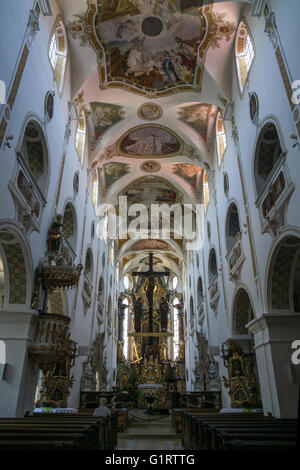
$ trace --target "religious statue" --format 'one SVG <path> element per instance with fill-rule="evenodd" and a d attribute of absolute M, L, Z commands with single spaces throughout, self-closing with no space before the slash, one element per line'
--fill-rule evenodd
<path fill-rule="evenodd" d="M 160 310 L 161 328 L 163 332 L 165 332 L 167 331 L 168 323 L 168 317 L 169 307 L 168 302 L 167 302 L 165 297 L 162 297 L 162 300 L 160 306 Z"/>
<path fill-rule="evenodd" d="M 124 341 L 120 340 L 118 342 L 117 354 L 118 362 L 119 362 L 123 361 L 124 357 L 123 352 L 123 342 Z"/>
<path fill-rule="evenodd" d="M 164 361 L 167 360 L 167 356 L 166 352 L 167 346 L 165 343 L 161 342 L 159 345 L 159 352 L 160 360 Z"/>
<path fill-rule="evenodd" d="M 62 228 L 63 224 L 62 219 L 62 215 L 58 214 L 53 221 L 50 228 L 48 232 L 48 241 L 47 239 L 48 252 L 59 252 L 61 244 L 62 236 Z"/>
<path fill-rule="evenodd" d="M 136 333 L 141 332 L 141 321 L 143 313 L 143 305 L 140 297 L 136 298 L 138 299 L 136 301 L 134 296 L 133 300 L 134 304 L 134 317 L 135 331 Z"/>
<path fill-rule="evenodd" d="M 179 345 L 179 360 L 183 360 L 184 358 L 185 352 L 185 348 L 184 341 L 182 340 L 180 340 Z"/>

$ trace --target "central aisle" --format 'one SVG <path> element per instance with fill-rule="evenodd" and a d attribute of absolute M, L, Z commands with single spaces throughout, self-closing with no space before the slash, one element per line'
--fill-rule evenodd
<path fill-rule="evenodd" d="M 174 450 L 181 449 L 181 439 L 179 434 L 177 435 L 171 425 L 171 416 L 166 417 L 160 416 L 150 416 L 145 414 L 143 410 L 138 410 L 130 410 L 130 424 L 128 429 L 123 433 L 118 433 L 118 450 Z"/>

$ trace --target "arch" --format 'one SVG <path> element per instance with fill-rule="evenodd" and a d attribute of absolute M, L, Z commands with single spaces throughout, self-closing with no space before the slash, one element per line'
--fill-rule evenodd
<path fill-rule="evenodd" d="M 254 175 L 257 194 L 261 192 L 266 182 L 274 167 L 276 162 L 283 153 L 282 149 L 281 140 L 276 126 L 274 122 L 268 121 L 261 130 L 256 145 L 254 161 Z"/>
<path fill-rule="evenodd" d="M 240 227 L 238 210 L 236 205 L 234 202 L 230 204 L 227 214 L 226 227 L 226 238 L 227 250 L 229 250 L 236 237 L 240 232 Z"/>
<path fill-rule="evenodd" d="M 219 111 L 217 115 L 216 124 L 216 137 L 217 147 L 218 161 L 219 165 L 220 165 L 223 159 L 227 146 L 227 142 L 225 129 L 224 125 L 223 118 L 221 111 Z"/>
<path fill-rule="evenodd" d="M 85 113 L 82 111 L 79 117 L 75 137 L 75 146 L 82 165 L 84 161 L 85 150 L 86 134 L 86 122 Z"/>
<path fill-rule="evenodd" d="M 200 304 L 203 300 L 204 296 L 203 291 L 203 285 L 202 278 L 203 277 L 199 276 L 197 286 L 197 296 L 198 304 Z"/>
<path fill-rule="evenodd" d="M 217 274 L 217 270 L 218 270 L 217 266 L 217 262 L 216 253 L 214 248 L 213 248 L 210 250 L 208 267 L 209 281 L 211 282 Z"/>
<path fill-rule="evenodd" d="M 6 345 L 4 341 L 2 340 L 0 340 L 0 364 L 6 364 Z"/>
<path fill-rule="evenodd" d="M 64 210 L 63 221 L 63 225 L 62 229 L 66 239 L 74 251 L 75 252 L 76 251 L 77 239 L 77 222 L 75 209 L 72 203 L 71 202 L 67 202 L 67 203 Z"/>
<path fill-rule="evenodd" d="M 248 335 L 248 331 L 246 326 L 254 317 L 254 313 L 251 300 L 247 291 L 241 286 L 236 293 L 233 305 L 233 314 L 232 329 L 233 335 Z"/>
<path fill-rule="evenodd" d="M 300 235 L 288 234 L 281 239 L 274 248 L 269 265 L 267 277 L 267 303 L 269 313 L 291 313 L 300 312 Z"/>
<path fill-rule="evenodd" d="M 206 170 L 204 170 L 203 173 L 203 197 L 206 209 L 210 201 L 210 194 L 208 180 L 208 174 Z"/>
<path fill-rule="evenodd" d="M 68 48 L 67 45 L 67 39 L 65 27 L 61 19 L 59 17 L 56 22 L 51 35 L 50 40 L 48 51 L 48 55 L 51 66 L 53 70 L 54 76 L 56 81 L 59 94 L 61 94 L 63 89 L 66 68 Z"/>
<path fill-rule="evenodd" d="M 104 295 L 104 280 L 102 275 L 99 280 L 98 287 L 98 300 L 102 300 L 102 299 Z"/>
<path fill-rule="evenodd" d="M 92 252 L 90 248 L 88 248 L 86 253 L 85 264 L 85 273 L 92 282 L 93 276 L 93 256 Z"/>
<path fill-rule="evenodd" d="M 20 148 L 20 152 L 25 163 L 29 170 L 32 177 L 44 196 L 46 196 L 49 178 L 49 155 L 47 142 L 41 123 L 32 115 L 25 121 Z"/>
<path fill-rule="evenodd" d="M 239 25 L 236 36 L 235 47 L 235 56 L 237 72 L 240 93 L 243 94 L 243 93 L 247 80 L 251 67 L 255 57 L 254 43 L 250 35 L 249 30 L 244 21 L 242 21 Z"/>
<path fill-rule="evenodd" d="M 0 256 L 2 263 L 0 271 L 2 280 L 1 285 L 2 304 L 1 306 L 3 310 L 9 310 L 18 308 L 28 310 L 30 307 L 33 283 L 33 273 L 32 258 L 28 244 L 19 231 L 19 228 L 13 224 L 3 222 L 0 226 Z"/>
<path fill-rule="evenodd" d="M 98 169 L 97 169 L 93 171 L 93 178 L 92 197 L 92 202 L 95 209 L 97 209 L 98 203 L 99 184 L 99 180 Z"/>

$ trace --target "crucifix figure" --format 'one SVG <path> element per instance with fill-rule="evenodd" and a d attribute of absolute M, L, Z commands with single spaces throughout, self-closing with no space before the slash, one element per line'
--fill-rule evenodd
<path fill-rule="evenodd" d="M 146 294 L 149 304 L 149 333 L 153 333 L 153 294 L 155 286 L 155 278 L 158 277 L 170 276 L 170 271 L 155 272 L 153 269 L 153 253 L 149 253 L 149 271 L 145 272 L 133 272 L 132 275 L 133 276 L 145 277 L 149 279 Z M 149 339 L 149 344 L 152 344 L 152 336 Z"/>

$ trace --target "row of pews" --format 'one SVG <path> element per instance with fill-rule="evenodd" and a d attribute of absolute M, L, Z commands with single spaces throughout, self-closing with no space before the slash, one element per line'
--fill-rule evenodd
<path fill-rule="evenodd" d="M 50 414 L 43 413 L 35 414 L 21 418 L 0 418 L 0 450 L 35 450 L 114 450 L 117 445 L 117 411 L 107 418 L 102 418 L 96 417 L 86 414 Z"/>
<path fill-rule="evenodd" d="M 195 411 L 182 411 L 182 445 L 185 450 L 269 450 L 277 449 L 282 450 L 291 450 L 296 447 L 297 431 L 297 419 L 278 419 L 252 413 L 206 413 L 201 410 Z"/>

